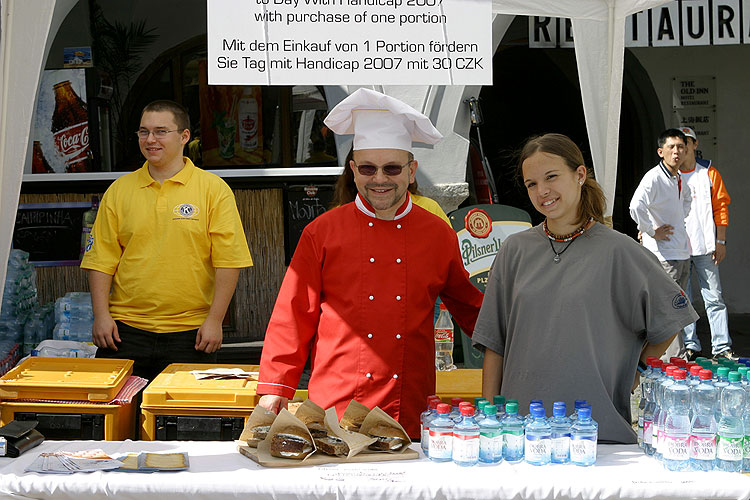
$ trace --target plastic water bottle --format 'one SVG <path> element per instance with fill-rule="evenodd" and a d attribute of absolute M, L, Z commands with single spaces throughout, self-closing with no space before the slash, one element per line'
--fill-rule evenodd
<path fill-rule="evenodd" d="M 474 466 L 478 461 L 480 445 L 480 434 L 479 427 L 474 418 L 474 409 L 470 404 L 461 408 L 462 419 L 453 426 L 453 434 L 452 457 L 453 462 L 460 466 Z"/>
<path fill-rule="evenodd" d="M 552 445 L 551 458 L 551 463 L 568 463 L 570 460 L 570 429 L 571 425 L 566 413 L 566 404 L 563 402 L 555 402 L 553 406 L 553 415 L 550 424 Z"/>
<path fill-rule="evenodd" d="M 506 416 L 502 423 L 503 435 L 503 456 L 504 460 L 510 463 L 520 462 L 524 457 L 524 432 L 522 419 L 518 417 L 518 402 L 509 403 L 506 404 Z"/>
<path fill-rule="evenodd" d="M 506 414 L 505 412 L 506 398 L 501 395 L 494 395 L 493 398 L 493 405 L 495 405 L 497 409 L 497 417 L 499 421 L 502 421 Z"/>
<path fill-rule="evenodd" d="M 454 418 L 454 412 L 451 412 L 451 417 L 454 423 L 455 424 L 459 422 L 463 419 L 463 415 L 462 410 L 464 407 L 468 407 L 472 409 L 473 412 L 474 410 L 473 406 L 468 402 L 464 401 L 460 403 L 459 402 L 458 411 L 458 416 Z"/>
<path fill-rule="evenodd" d="M 583 406 L 578 411 L 578 417 L 571 427 L 571 434 L 570 455 L 571 463 L 580 466 L 588 466 L 592 465 L 596 462 L 598 431 L 598 423 L 591 418 L 591 406 Z"/>
<path fill-rule="evenodd" d="M 459 419 L 460 417 L 459 405 L 463 402 L 463 399 L 459 397 L 453 397 L 450 404 L 451 408 L 450 417 L 452 419 Z"/>
<path fill-rule="evenodd" d="M 577 418 L 577 413 L 579 408 L 583 405 L 587 403 L 587 401 L 585 400 L 575 400 L 574 403 L 574 408 L 573 412 L 569 415 L 569 420 L 571 421 L 571 425 Z"/>
<path fill-rule="evenodd" d="M 645 391 L 644 395 L 646 402 L 643 414 L 643 448 L 645 453 L 650 456 L 654 454 L 655 450 L 653 446 L 653 433 L 654 413 L 656 408 L 655 391 L 656 386 L 662 374 L 662 368 L 663 364 L 661 360 L 657 359 L 651 362 L 652 372 L 648 375 L 645 387 Z"/>
<path fill-rule="evenodd" d="M 478 401 L 476 411 L 474 417 L 476 422 L 479 423 L 485 418 L 485 414 L 484 410 L 489 404 L 488 400 L 481 399 L 483 400 Z"/>
<path fill-rule="evenodd" d="M 439 314 L 434 326 L 435 352 L 435 365 L 437 371 L 450 371 L 456 369 L 453 360 L 454 332 L 454 326 L 450 314 L 445 305 L 441 301 Z"/>
<path fill-rule="evenodd" d="M 452 408 L 447 404 L 441 403 L 437 405 L 437 416 L 430 422 L 429 433 L 429 451 L 428 458 L 433 461 L 438 462 L 446 462 L 452 460 L 453 428 L 453 422 L 449 417 Z"/>
<path fill-rule="evenodd" d="M 693 412 L 691 424 L 689 443 L 689 449 L 691 469 L 695 470 L 708 471 L 713 470 L 716 453 L 716 433 L 715 410 L 718 400 L 718 392 L 712 383 L 712 371 L 703 369 L 699 373 L 700 384 L 692 388 L 691 395 L 691 404 Z"/>
<path fill-rule="evenodd" d="M 687 373 L 683 370 L 676 370 L 674 374 L 675 383 L 665 389 L 665 424 L 663 454 L 664 466 L 669 470 L 681 471 L 687 469 L 689 465 L 689 452 L 690 422 L 689 414 L 690 400 L 690 389 L 686 382 Z"/>
<path fill-rule="evenodd" d="M 479 456 L 479 461 L 485 463 L 498 463 L 502 461 L 503 455 L 503 439 L 502 426 L 500 422 L 497 418 L 497 407 L 494 405 L 485 405 L 484 410 L 485 418 L 479 422 L 480 441 Z"/>
<path fill-rule="evenodd" d="M 721 417 L 718 427 L 716 469 L 731 472 L 740 472 L 743 464 L 744 433 L 743 418 L 746 396 L 744 388 L 740 385 L 740 376 L 738 372 L 734 371 L 728 373 L 728 385 L 722 388 L 720 395 Z"/>
<path fill-rule="evenodd" d="M 532 419 L 526 426 L 525 433 L 525 459 L 527 463 L 534 465 L 545 465 L 550 463 L 551 459 L 551 433 L 550 424 L 546 421 L 545 411 L 542 406 L 538 406 L 532 403 L 531 413 Z"/>
<path fill-rule="evenodd" d="M 430 422 L 436 414 L 437 405 L 440 403 L 440 399 L 436 396 L 430 396 L 428 399 L 428 409 L 420 415 L 420 425 L 421 429 L 420 436 L 420 442 L 423 452 L 428 456 L 429 440 L 429 428 Z"/>
<path fill-rule="evenodd" d="M 643 414 L 645 410 L 646 399 L 645 395 L 648 376 L 653 372 L 652 361 L 659 358 L 651 356 L 646 359 L 647 369 L 640 375 L 641 382 L 640 386 L 641 392 L 637 414 L 637 420 L 638 424 L 637 431 L 637 443 L 639 448 L 643 449 Z"/>
<path fill-rule="evenodd" d="M 741 384 L 745 390 L 746 394 L 746 402 L 743 420 L 743 424 L 745 436 L 743 442 L 744 451 L 743 452 L 743 472 L 750 472 L 750 381 L 748 378 L 748 373 L 750 372 L 750 368 L 746 366 L 738 368 L 738 370 L 741 376 Z"/>
<path fill-rule="evenodd" d="M 524 425 L 528 425 L 533 419 L 532 410 L 536 407 L 543 407 L 543 404 L 541 400 L 531 400 L 529 406 L 529 413 L 525 416 L 524 421 Z"/>
<path fill-rule="evenodd" d="M 714 372 L 715 377 L 714 384 L 717 388 L 720 396 L 723 388 L 729 385 L 728 376 L 730 369 L 724 366 L 719 366 L 721 367 L 716 368 Z M 716 408 L 715 418 L 718 423 L 721 419 L 721 403 Z"/>
<path fill-rule="evenodd" d="M 664 400 L 665 389 L 674 383 L 673 375 L 677 368 L 675 365 L 670 365 L 666 368 L 665 375 L 657 386 L 657 408 L 655 412 L 653 430 L 654 428 L 653 439 L 653 445 L 655 449 L 654 455 L 661 461 L 663 453 L 664 429 L 664 423 L 666 415 Z"/>

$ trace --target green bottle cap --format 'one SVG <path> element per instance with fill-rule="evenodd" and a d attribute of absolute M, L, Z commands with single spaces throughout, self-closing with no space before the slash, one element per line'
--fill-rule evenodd
<path fill-rule="evenodd" d="M 517 414 L 518 412 L 518 403 L 516 402 L 509 402 L 507 403 L 506 404 L 506 412 L 508 413 L 512 413 Z"/>
<path fill-rule="evenodd" d="M 717 373 L 717 376 L 722 377 L 727 377 L 730 371 L 728 367 L 722 366 L 723 367 L 719 367 L 716 373 Z"/>
<path fill-rule="evenodd" d="M 512 400 L 507 400 L 506 403 L 516 403 L 514 404 L 518 405 L 518 400 L 514 400 L 510 399 Z M 507 410 L 507 407 L 506 408 Z"/>
<path fill-rule="evenodd" d="M 489 416 L 492 415 L 496 415 L 497 413 L 497 406 L 490 404 L 488 404 L 483 407 L 484 414 Z"/>
<path fill-rule="evenodd" d="M 484 408 L 489 405 L 489 402 L 483 399 L 477 402 L 477 411 L 480 413 L 482 413 Z"/>
<path fill-rule="evenodd" d="M 480 401 L 485 400 L 486 402 L 486 398 L 482 397 L 475 397 L 474 400 L 474 406 L 477 407 L 478 407 L 479 400 Z"/>
<path fill-rule="evenodd" d="M 730 382 L 739 382 L 741 378 L 740 373 L 736 371 L 732 371 L 728 373 L 728 378 Z"/>
<path fill-rule="evenodd" d="M 495 395 L 493 398 L 493 404 L 498 407 L 504 407 L 506 403 L 506 399 L 504 396 L 500 395 Z"/>
<path fill-rule="evenodd" d="M 702 362 L 707 361 L 709 360 L 705 357 L 696 357 L 694 361 L 700 364 Z"/>

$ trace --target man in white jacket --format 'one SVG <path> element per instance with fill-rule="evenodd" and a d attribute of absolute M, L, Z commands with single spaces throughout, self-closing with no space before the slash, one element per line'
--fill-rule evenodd
<path fill-rule="evenodd" d="M 631 216 L 636 223 L 641 234 L 643 245 L 654 253 L 667 273 L 676 281 L 683 290 L 687 287 L 690 267 L 690 248 L 684 220 L 690 211 L 691 205 L 690 191 L 680 178 L 679 168 L 685 157 L 686 149 L 686 137 L 679 129 L 667 129 L 659 135 L 657 152 L 662 161 L 645 174 L 633 195 L 629 208 Z M 667 350 L 666 357 L 684 355 L 684 331 Z"/>
<path fill-rule="evenodd" d="M 689 186 L 692 200 L 691 210 L 685 221 L 691 249 L 689 281 L 685 290 L 690 298 L 690 278 L 697 277 L 711 331 L 712 351 L 714 358 L 726 357 L 732 359 L 737 359 L 731 348 L 732 343 L 728 327 L 728 312 L 723 299 L 718 266 L 726 255 L 726 232 L 728 224 L 728 209 L 731 199 L 720 174 L 710 161 L 696 158 L 698 140 L 695 131 L 689 127 L 679 129 L 685 134 L 687 141 L 685 159 L 680 166 L 680 174 L 683 182 Z M 694 323 L 684 328 L 686 355 L 690 361 L 701 351 L 701 346 Z"/>

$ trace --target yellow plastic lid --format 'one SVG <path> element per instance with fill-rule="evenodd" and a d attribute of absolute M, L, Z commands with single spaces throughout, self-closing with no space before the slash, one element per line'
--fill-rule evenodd
<path fill-rule="evenodd" d="M 146 409 L 158 407 L 163 408 L 244 408 L 251 409 L 255 407 L 259 398 L 256 393 L 258 365 L 212 364 L 191 364 L 175 363 L 170 365 L 155 378 L 146 388 L 143 393 L 141 406 Z M 195 370 L 203 371 L 212 368 L 239 368 L 247 372 L 257 372 L 249 379 L 225 379 L 221 380 L 209 379 L 198 380 L 191 372 Z"/>
<path fill-rule="evenodd" d="M 114 399 L 133 371 L 133 360 L 123 359 L 29 357 L 0 378 L 0 399 L 47 399 L 73 401 L 88 401 L 107 402 Z"/>
<path fill-rule="evenodd" d="M 482 388 L 482 369 L 457 369 L 450 371 L 436 371 L 436 394 L 442 398 L 459 397 L 466 399 L 481 396 Z"/>

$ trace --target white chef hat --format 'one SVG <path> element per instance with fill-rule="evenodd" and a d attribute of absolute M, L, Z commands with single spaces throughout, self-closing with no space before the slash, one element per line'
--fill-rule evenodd
<path fill-rule="evenodd" d="M 344 99 L 331 110 L 324 122 L 333 132 L 341 135 L 354 134 L 353 150 L 374 149 L 395 149 L 412 151 L 412 141 L 430 144 L 434 144 L 441 140 L 442 136 L 426 116 L 399 100 L 370 89 L 360 88 Z"/>

